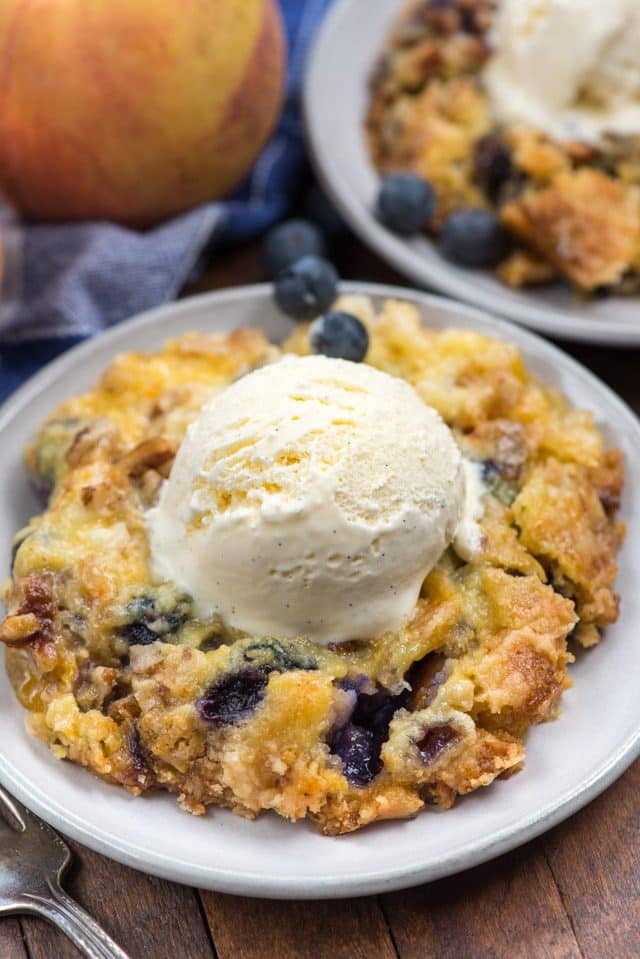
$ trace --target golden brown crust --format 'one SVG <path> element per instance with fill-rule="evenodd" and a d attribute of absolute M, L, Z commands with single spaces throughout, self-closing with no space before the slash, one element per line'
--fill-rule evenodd
<path fill-rule="evenodd" d="M 524 196 L 505 206 L 502 211 L 503 223 L 581 289 L 591 291 L 601 286 L 614 285 L 628 268 L 634 255 L 640 232 L 638 214 L 618 182 L 596 170 L 582 169 L 558 178 L 552 186 Z"/>
<path fill-rule="evenodd" d="M 514 519 L 520 531 L 520 539 L 524 546 L 536 554 L 547 567 L 556 588 L 573 598 L 582 621 L 602 627 L 614 622 L 618 615 L 618 597 L 613 588 L 617 573 L 616 555 L 621 543 L 617 526 L 611 523 L 584 467 L 549 459 L 546 463 L 535 468 L 512 506 Z"/>

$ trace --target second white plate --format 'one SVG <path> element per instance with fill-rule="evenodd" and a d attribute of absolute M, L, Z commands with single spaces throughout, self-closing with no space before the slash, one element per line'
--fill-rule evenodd
<path fill-rule="evenodd" d="M 250 823 L 225 810 L 212 810 L 201 819 L 182 812 L 173 798 L 162 794 L 133 798 L 122 789 L 101 782 L 79 767 L 58 761 L 25 731 L 25 714 L 15 699 L 4 669 L 0 663 L 0 780 L 19 799 L 62 832 L 129 866 L 192 885 L 237 894 L 301 899 L 364 895 L 421 883 L 470 867 L 524 843 L 577 810 L 611 783 L 640 752 L 640 706 L 635 679 L 640 673 L 640 511 L 631 507 L 634 494 L 640 487 L 640 425 L 630 410 L 597 379 L 564 354 L 537 337 L 461 305 L 407 290 L 364 284 L 345 284 L 342 291 L 365 293 L 378 301 L 396 295 L 416 303 L 427 324 L 436 328 L 465 327 L 518 344 L 530 370 L 542 380 L 564 391 L 575 404 L 593 411 L 609 442 L 623 448 L 627 465 L 627 491 L 622 516 L 630 530 L 621 557 L 622 615 L 600 646 L 583 655 L 571 670 L 575 685 L 563 698 L 562 714 L 556 722 L 533 729 L 528 737 L 526 768 L 519 775 L 472 795 L 444 814 L 428 810 L 414 820 L 383 823 L 340 838 L 321 837 L 307 822 L 291 824 L 270 814 Z M 22 457 L 23 446 L 57 404 L 91 386 L 118 351 L 156 349 L 167 338 L 188 330 L 227 331 L 242 326 L 257 326 L 276 342 L 290 330 L 290 324 L 274 307 L 271 287 L 258 285 L 199 297 L 158 309 L 122 325 L 61 357 L 30 381 L 0 410 L 0 580 L 8 575 L 11 536 L 37 508 L 29 492 Z"/>
<path fill-rule="evenodd" d="M 408 3 L 402 0 L 337 0 L 322 26 L 308 63 L 304 101 L 307 136 L 311 154 L 325 189 L 356 233 L 399 271 L 421 285 L 430 287 L 552 336 L 613 346 L 640 345 L 640 297 L 604 299 L 581 304 L 569 289 L 559 284 L 527 291 L 512 290 L 500 283 L 490 271 L 467 270 L 454 266 L 441 257 L 435 245 L 425 237 L 405 239 L 386 230 L 372 214 L 380 180 L 369 158 L 362 129 L 369 96 L 368 81 L 373 66 L 382 49 L 394 18 Z"/>

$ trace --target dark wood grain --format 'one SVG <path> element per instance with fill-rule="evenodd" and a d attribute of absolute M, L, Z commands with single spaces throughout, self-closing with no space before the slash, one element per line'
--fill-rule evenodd
<path fill-rule="evenodd" d="M 75 865 L 65 887 L 100 923 L 115 940 L 135 959 L 210 959 L 213 953 L 207 928 L 194 890 L 148 876 L 104 858 L 74 843 Z M 62 934 L 43 921 L 28 918 L 23 924 L 30 959 L 77 959 L 78 953 Z"/>
<path fill-rule="evenodd" d="M 545 837 L 543 844 L 552 871 L 583 952 L 590 959 L 614 959 L 640 956 L 640 762 L 635 764 L 622 779 L 568 822 Z"/>
<path fill-rule="evenodd" d="M 0 922 L 0 959 L 27 959 L 28 955 L 23 941 L 20 923 L 17 918 L 6 918 Z"/>
<path fill-rule="evenodd" d="M 534 843 L 521 852 L 511 854 L 460 875 L 412 890 L 391 894 L 383 898 L 383 906 L 400 955 L 404 959 L 503 959 L 581 959 L 581 953 L 547 862 L 539 847 Z"/>
<path fill-rule="evenodd" d="M 210 893 L 201 893 L 144 876 L 75 845 L 77 864 L 67 886 L 135 959 L 396 959 L 552 959 L 636 959 L 640 954 L 640 817 L 637 812 L 640 778 L 639 761 L 603 796 L 547 836 L 489 864 L 431 885 L 382 897 L 322 903 L 258 901 Z M 30 917 L 0 921 L 0 959 L 77 959 L 77 954 L 54 929 Z M 616 390 L 636 411 L 640 411 L 640 350 L 613 350 L 563 343 L 564 348 Z M 258 242 L 216 256 L 190 293 L 265 279 Z M 344 239 L 332 255 L 344 277 L 410 285 L 356 241 Z"/>
<path fill-rule="evenodd" d="M 373 898 L 318 902 L 287 902 L 268 900 L 253 900 L 205 892 L 201 894 L 219 959 L 264 959 L 268 957 L 287 959 L 392 959 L 397 957 L 378 902 Z"/>

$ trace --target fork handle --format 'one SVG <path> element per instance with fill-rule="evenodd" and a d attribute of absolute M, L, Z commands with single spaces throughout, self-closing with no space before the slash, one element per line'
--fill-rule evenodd
<path fill-rule="evenodd" d="M 66 894 L 58 884 L 49 882 L 52 899 L 36 896 L 28 896 L 29 910 L 52 922 L 65 934 L 88 959 L 131 959 L 82 907 Z"/>

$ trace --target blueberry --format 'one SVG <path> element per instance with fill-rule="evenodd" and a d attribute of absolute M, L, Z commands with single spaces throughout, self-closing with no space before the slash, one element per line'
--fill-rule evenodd
<path fill-rule="evenodd" d="M 196 705 L 200 718 L 217 726 L 233 725 L 250 715 L 264 697 L 268 681 L 268 672 L 257 669 L 247 669 L 226 677 L 210 685 Z"/>
<path fill-rule="evenodd" d="M 480 139 L 475 146 L 474 155 L 474 173 L 476 181 L 480 184 L 491 201 L 497 203 L 506 185 L 514 173 L 511 152 L 507 144 L 500 134 L 492 133 Z"/>
<path fill-rule="evenodd" d="M 362 693 L 364 689 L 370 685 L 370 681 L 366 675 L 367 674 L 359 674 L 354 677 L 346 677 L 336 682 L 336 685 L 341 689 L 347 692 L 356 692 L 358 695 Z"/>
<path fill-rule="evenodd" d="M 370 782 L 382 769 L 381 755 L 382 744 L 388 739 L 390 723 L 396 711 L 408 704 L 409 691 L 405 691 L 395 696 L 382 689 L 372 694 L 358 692 L 363 682 L 346 680 L 340 680 L 337 685 L 341 688 L 358 693 L 356 705 L 349 722 L 335 733 L 329 744 L 331 752 L 342 760 L 344 776 L 354 785 L 363 786 Z"/>
<path fill-rule="evenodd" d="M 314 224 L 302 219 L 292 219 L 280 223 L 268 232 L 264 241 L 263 250 L 266 269 L 269 277 L 274 277 L 287 267 L 306 255 L 325 256 L 325 243 L 321 232 Z"/>
<path fill-rule="evenodd" d="M 383 689 L 371 694 L 364 693 L 359 695 L 356 709 L 353 718 L 354 722 L 382 735 L 386 740 L 389 725 L 397 709 L 406 704 L 408 696 L 408 690 L 395 697 Z"/>
<path fill-rule="evenodd" d="M 145 593 L 131 599 L 127 605 L 126 609 L 133 622 L 134 619 L 140 620 L 142 619 L 147 620 L 153 618 L 155 614 L 156 604 L 155 596 Z"/>
<path fill-rule="evenodd" d="M 127 640 L 130 645 L 149 645 L 161 639 L 160 635 L 152 630 L 144 622 L 138 621 L 127 624 L 123 627 L 122 634 Z"/>
<path fill-rule="evenodd" d="M 188 597 L 163 585 L 152 592 L 134 597 L 127 605 L 126 609 L 129 621 L 120 628 L 120 635 L 128 641 L 129 645 L 148 645 L 157 641 L 171 642 L 191 615 L 191 601 Z"/>
<path fill-rule="evenodd" d="M 450 214 L 444 223 L 441 236 L 441 249 L 444 256 L 453 262 L 468 267 L 493 267 L 505 256 L 507 248 L 507 240 L 505 232 L 497 216 L 491 212 L 467 207 Z"/>
<path fill-rule="evenodd" d="M 422 738 L 417 744 L 422 760 L 428 765 L 436 761 L 444 751 L 461 740 L 461 735 L 452 726 L 445 724 L 439 724 L 431 727 L 427 730 Z"/>
<path fill-rule="evenodd" d="M 243 660 L 265 671 L 285 672 L 295 670 L 303 670 L 312 671 L 318 668 L 317 660 L 293 646 L 289 647 L 275 639 L 254 642 L 243 651 Z"/>
<path fill-rule="evenodd" d="M 377 216 L 384 225 L 394 232 L 405 235 L 413 234 L 423 231 L 434 214 L 436 206 L 436 198 L 432 186 L 425 180 L 412 173 L 406 172 L 387 176 L 383 181 L 379 191 L 377 202 Z"/>
<path fill-rule="evenodd" d="M 312 323 L 309 331 L 310 345 L 313 352 L 335 358 L 339 358 L 356 362 L 362 362 L 367 352 L 369 344 L 369 337 L 366 328 L 358 318 L 349 313 L 337 311 L 331 311 L 319 317 Z"/>
<path fill-rule="evenodd" d="M 350 723 L 341 732 L 332 745 L 332 752 L 342 760 L 344 775 L 352 785 L 365 786 L 371 782 L 380 769 L 379 754 L 375 755 L 374 735 L 371 731 Z"/>
<path fill-rule="evenodd" d="M 333 265 L 320 257 L 308 255 L 303 257 L 279 273 L 275 281 L 275 300 L 284 313 L 298 320 L 308 320 L 329 308 L 337 296 L 338 275 Z"/>

